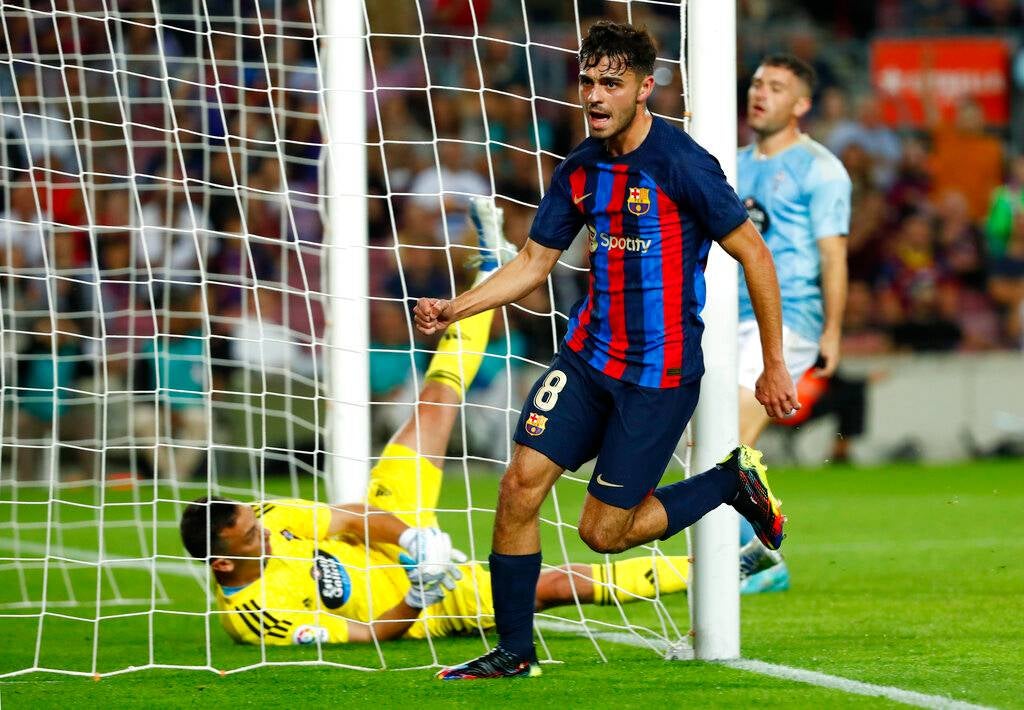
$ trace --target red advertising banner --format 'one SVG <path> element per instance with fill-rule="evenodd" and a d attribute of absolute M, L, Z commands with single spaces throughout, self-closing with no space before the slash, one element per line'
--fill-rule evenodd
<path fill-rule="evenodd" d="M 921 97 L 930 96 L 946 120 L 954 119 L 957 104 L 966 97 L 972 97 L 981 107 L 989 124 L 995 126 L 1005 125 L 1009 118 L 1010 82 L 1009 78 L 1010 48 L 1005 41 L 994 38 L 960 38 L 879 39 L 872 43 L 871 58 L 872 83 L 882 106 L 884 122 L 896 126 L 925 126 L 925 105 Z"/>

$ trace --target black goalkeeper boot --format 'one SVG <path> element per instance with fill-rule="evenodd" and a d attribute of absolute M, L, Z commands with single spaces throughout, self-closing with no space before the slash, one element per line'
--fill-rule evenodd
<path fill-rule="evenodd" d="M 468 680 L 494 678 L 532 677 L 540 676 L 542 672 L 536 658 L 523 658 L 498 646 L 489 652 L 477 658 L 449 668 L 442 669 L 436 677 L 443 680 Z"/>

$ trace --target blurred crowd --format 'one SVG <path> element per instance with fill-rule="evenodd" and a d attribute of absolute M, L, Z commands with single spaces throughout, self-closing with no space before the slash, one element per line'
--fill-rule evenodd
<path fill-rule="evenodd" d="M 946 117 L 925 95 L 925 126 L 887 125 L 869 76 L 867 42 L 875 36 L 961 33 L 1001 36 L 1014 43 L 1024 36 L 1023 3 L 1006 0 L 966 0 L 959 2 L 912 0 L 866 3 L 771 2 L 741 0 L 738 101 L 742 113 L 747 82 L 763 54 L 779 50 L 796 54 L 816 67 L 820 83 L 805 130 L 840 157 L 854 181 L 853 221 L 849 238 L 851 284 L 844 350 L 850 354 L 877 354 L 901 351 L 975 351 L 1024 347 L 1024 160 L 1008 129 L 987 125 L 981 107 L 967 95 L 958 103 L 954 119 Z M 369 108 L 380 120 L 371 124 L 371 136 L 383 139 L 382 162 L 371 165 L 380 194 L 409 195 L 386 215 L 381 211 L 371 233 L 390 239 L 388 220 L 394 220 L 411 240 L 441 244 L 457 231 L 460 201 L 449 194 L 440 220 L 438 198 L 420 196 L 444 188 L 461 193 L 488 192 L 490 184 L 519 222 L 526 223 L 555 162 L 583 137 L 583 126 L 574 110 L 574 69 L 571 52 L 548 51 L 549 47 L 571 48 L 574 41 L 574 7 L 550 9 L 552 23 L 530 37 L 545 47 L 528 53 L 510 41 L 522 41 L 522 21 L 497 3 L 475 2 L 472 14 L 465 3 L 440 3 L 448 8 L 452 35 L 479 33 L 495 40 L 472 43 L 448 38 L 435 49 L 446 61 L 424 66 L 418 39 L 393 38 L 374 43 L 375 65 L 387 68 L 368 77 L 379 90 Z M 669 16 L 675 9 L 632 3 L 632 19 L 653 29 L 668 61 L 660 62 L 653 110 L 673 118 L 682 115 L 673 63 L 679 35 Z M 624 19 L 626 10 L 601 3 L 577 3 L 580 11 L 610 12 Z M 401 3 L 393 3 L 389 31 L 402 34 Z M 566 307 L 557 294 L 578 295 L 568 282 L 556 295 L 555 309 Z M 740 115 L 740 144 L 753 140 Z M 583 266 L 583 257 L 570 254 L 568 264 Z M 524 79 L 534 71 L 533 93 Z M 474 90 L 481 84 L 487 88 L 482 100 Z M 430 85 L 433 90 L 402 90 Z"/>
<path fill-rule="evenodd" d="M 751 29 L 740 46 L 741 75 L 752 75 L 763 52 L 782 48 L 810 62 L 818 71 L 819 85 L 805 130 L 842 159 L 854 183 L 852 221 L 849 241 L 850 291 L 843 352 L 853 355 L 905 351 L 973 351 L 1024 347 L 1024 158 L 1011 126 L 1020 122 L 1020 90 L 1011 88 L 1011 116 L 1008 129 L 987 125 L 980 104 L 967 95 L 959 100 L 951 117 L 938 110 L 936 92 L 923 91 L 924 126 L 886 125 L 880 101 L 868 75 L 868 42 L 875 37 L 966 35 L 1003 38 L 1014 47 L 1024 38 L 1024 4 L 1016 0 L 893 0 L 871 3 L 741 2 L 741 21 Z M 751 138 L 741 129 L 741 142 Z"/>
<path fill-rule="evenodd" d="M 189 478 L 198 468 L 218 428 L 211 425 L 211 402 L 226 393 L 256 390 L 248 373 L 312 380 L 315 374 L 314 340 L 323 330 L 321 290 L 320 115 L 315 35 L 308 3 L 293 3 L 264 17 L 253 4 L 242 17 L 232 17 L 237 2 L 205 2 L 210 17 L 196 15 L 194 3 L 169 0 L 157 4 L 132 0 L 117 3 L 118 19 L 110 19 L 110 3 L 82 1 L 70 11 L 49 16 L 35 7 L 4 12 L 0 69 L 0 165 L 0 301 L 3 307 L 4 431 L 20 477 L 35 478 L 46 440 L 62 439 L 84 468 L 94 465 L 86 442 L 131 443 L 148 466 L 174 478 Z"/>
<path fill-rule="evenodd" d="M 105 354 L 107 375 L 132 380 L 133 362 L 145 343 L 198 321 L 206 351 L 226 378 L 239 361 L 284 372 L 313 374 L 316 338 L 323 334 L 320 51 L 309 2 L 206 0 L 200 15 L 190 0 L 77 0 L 74 11 L 52 15 L 8 8 L 2 18 L 0 81 L 3 180 L 0 189 L 0 293 L 4 330 L 25 353 L 40 337 L 78 342 L 78 361 Z M 430 344 L 415 337 L 408 319 L 409 302 L 422 295 L 447 296 L 464 287 L 472 239 L 464 218 L 469 195 L 495 194 L 506 212 L 506 232 L 521 243 L 553 166 L 586 134 L 575 101 L 577 28 L 603 16 L 647 24 L 661 46 L 652 109 L 677 121 L 682 114 L 678 10 L 666 3 L 596 1 L 507 3 L 486 0 L 376 0 L 368 3 L 367 119 L 372 392 L 381 401 L 407 386 L 410 370 Z M 806 130 L 842 159 L 854 182 L 854 208 L 849 245 L 851 282 L 844 349 L 847 354 L 1021 348 L 1024 317 L 1024 158 L 1008 133 L 987 125 L 977 104 L 965 97 L 951 122 L 932 110 L 924 128 L 885 125 L 867 73 L 865 46 L 880 34 L 987 33 L 1019 41 L 1024 21 L 1021 0 L 881 0 L 875 3 L 739 0 L 739 98 L 761 55 L 789 50 L 816 66 L 821 82 Z M 553 287 L 533 294 L 496 323 L 486 388 L 506 361 L 547 360 L 565 320 L 535 314 L 565 313 L 582 291 L 586 254 L 574 249 L 556 270 Z M 741 120 L 741 144 L 751 139 Z"/>

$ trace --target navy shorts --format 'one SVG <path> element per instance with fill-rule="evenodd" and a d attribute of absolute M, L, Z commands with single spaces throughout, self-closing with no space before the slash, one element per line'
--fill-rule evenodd
<path fill-rule="evenodd" d="M 530 390 L 514 433 L 515 442 L 541 453 L 563 468 L 574 471 L 587 461 L 598 457 L 587 491 L 601 502 L 629 510 L 639 504 L 659 483 L 698 400 L 700 380 L 673 388 L 650 388 L 614 379 L 595 369 L 570 350 L 564 349 L 556 355 L 549 368 Z"/>

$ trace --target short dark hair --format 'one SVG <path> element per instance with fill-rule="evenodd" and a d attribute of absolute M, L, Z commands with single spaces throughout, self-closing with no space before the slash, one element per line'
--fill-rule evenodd
<path fill-rule="evenodd" d="M 807 86 L 809 93 L 813 95 L 817 88 L 817 72 L 809 63 L 793 55 L 784 53 L 769 54 L 761 60 L 760 66 L 777 67 L 788 69 L 801 81 Z"/>
<path fill-rule="evenodd" d="M 239 502 L 217 496 L 199 498 L 188 505 L 182 516 L 179 529 L 184 547 L 192 557 L 205 560 L 212 556 L 224 554 L 224 547 L 220 535 L 223 530 L 233 525 L 239 512 Z"/>
<path fill-rule="evenodd" d="M 626 23 L 619 23 L 603 20 L 591 26 L 582 42 L 578 56 L 581 67 L 587 69 L 596 66 L 603 58 L 607 58 L 613 67 L 620 64 L 623 70 L 631 69 L 641 76 L 652 75 L 656 56 L 656 45 L 644 26 L 636 27 Z"/>

